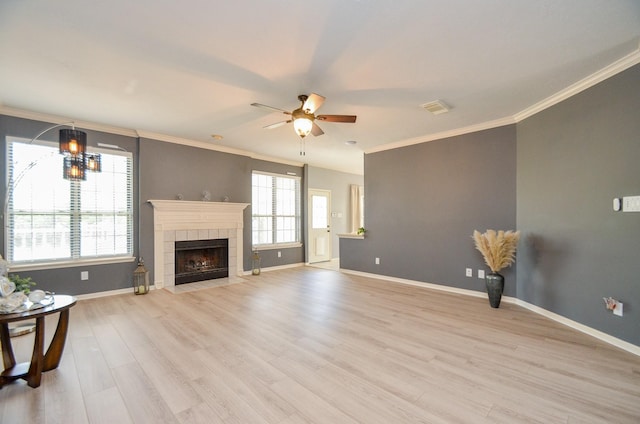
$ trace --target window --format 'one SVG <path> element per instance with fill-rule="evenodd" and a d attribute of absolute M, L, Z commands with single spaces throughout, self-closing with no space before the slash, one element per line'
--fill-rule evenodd
<path fill-rule="evenodd" d="M 254 171 L 252 175 L 252 241 L 254 246 L 262 246 L 299 243 L 301 239 L 300 232 L 301 215 L 300 198 L 300 177 L 294 177 L 264 173 Z"/>
<path fill-rule="evenodd" d="M 7 192 L 5 204 L 7 235 L 7 259 L 14 264 L 79 261 L 83 260 L 133 256 L 133 228 L 132 153 L 92 150 L 102 155 L 102 173 L 87 172 L 86 182 L 63 179 L 63 156 L 59 154 L 57 143 L 37 141 L 30 144 L 21 139 L 7 138 Z"/>

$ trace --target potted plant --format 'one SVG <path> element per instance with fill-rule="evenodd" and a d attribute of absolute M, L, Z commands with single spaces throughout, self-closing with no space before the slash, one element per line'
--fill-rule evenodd
<path fill-rule="evenodd" d="M 520 231 L 503 231 L 487 230 L 484 234 L 474 230 L 473 237 L 476 249 L 481 252 L 486 263 L 492 271 L 485 276 L 485 282 L 491 307 L 498 309 L 504 287 L 504 277 L 498 272 L 503 269 L 512 265 L 515 260 L 515 256 L 520 235 Z"/>

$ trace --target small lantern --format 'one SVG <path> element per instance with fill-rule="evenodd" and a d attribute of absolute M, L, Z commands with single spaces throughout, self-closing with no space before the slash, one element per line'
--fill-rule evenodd
<path fill-rule="evenodd" d="M 149 274 L 147 269 L 145 268 L 143 259 L 141 257 L 138 262 L 138 265 L 136 269 L 133 274 L 133 285 L 135 295 L 145 294 L 149 292 Z"/>
<path fill-rule="evenodd" d="M 260 255 L 257 250 L 253 252 L 252 261 L 252 275 L 260 275 L 261 269 L 261 259 Z"/>

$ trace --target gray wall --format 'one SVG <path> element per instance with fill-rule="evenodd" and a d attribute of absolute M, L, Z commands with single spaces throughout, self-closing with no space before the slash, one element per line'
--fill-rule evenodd
<path fill-rule="evenodd" d="M 342 217 L 332 217 L 331 221 L 332 237 L 332 258 L 339 258 L 339 239 L 337 235 L 350 232 L 350 184 L 364 185 L 364 177 L 361 175 L 346 173 L 309 166 L 307 168 L 307 177 L 309 189 L 322 189 L 331 191 L 331 211 L 342 214 Z"/>
<path fill-rule="evenodd" d="M 505 293 L 636 345 L 640 345 L 640 222 L 640 213 L 613 212 L 613 197 L 640 195 L 640 64 L 515 125 L 373 154 L 365 155 L 365 225 L 368 230 L 365 240 L 340 240 L 342 268 L 483 291 L 482 283 L 475 277 L 476 268 L 484 266 L 469 237 L 474 228 L 516 228 L 522 231 L 516 265 L 504 273 L 507 281 Z M 602 297 L 612 296 L 624 303 L 624 315 L 621 319 L 605 309 Z M 474 279 L 465 279 L 463 267 L 474 267 Z M 381 257 L 381 265 L 374 265 L 374 257 Z"/>
<path fill-rule="evenodd" d="M 518 298 L 634 344 L 640 346 L 640 213 L 613 212 L 612 201 L 614 197 L 640 195 L 640 66 L 635 66 L 559 104 L 525 120 L 517 125 L 518 149 L 518 215 L 518 226 L 524 232 L 518 255 Z M 602 298 L 612 296 L 624 303 L 624 315 L 621 319 L 605 309 Z"/>
<path fill-rule="evenodd" d="M 477 278 L 477 269 L 487 269 L 480 254 L 474 248 L 471 236 L 474 229 L 483 231 L 489 228 L 509 230 L 516 228 L 516 133 L 515 124 L 471 134 L 365 155 L 365 225 L 367 232 L 364 240 L 340 239 L 341 264 L 342 268 L 480 291 L 484 291 L 484 281 Z M 502 271 L 506 280 L 505 295 L 516 296 L 515 266 Z M 465 276 L 465 267 L 474 268 L 474 275 L 471 279 Z M 373 263 L 376 257 L 380 257 L 380 266 Z"/>
<path fill-rule="evenodd" d="M 31 277 L 37 284 L 37 288 L 62 293 L 74 295 L 113 290 L 131 287 L 132 274 L 136 266 L 134 262 L 114 264 L 72 267 L 37 271 L 21 271 L 16 273 L 24 277 Z M 2 181 L 6 181 L 6 136 L 12 136 L 30 139 L 54 124 L 0 115 L 1 171 Z M 89 130 L 77 127 L 87 133 L 87 145 L 96 147 L 98 142 L 117 145 L 134 154 L 134 165 L 137 158 L 136 154 L 137 144 L 136 138 Z M 44 134 L 39 140 L 58 141 L 58 127 Z M 3 230 L 0 235 L 3 258 L 5 255 L 5 234 Z M 89 271 L 89 280 L 81 281 L 80 276 L 81 271 Z M 134 202 L 137 197 L 137 178 L 134 172 Z M 6 185 L 2 183 L 2 196 L 3 202 L 6 194 Z M 134 251 L 137 256 L 137 241 L 134 239 Z M 138 218 L 137 209 L 134 213 L 134 223 Z"/>
<path fill-rule="evenodd" d="M 140 250 L 153 279 L 153 208 L 147 201 L 151 199 L 175 200 L 180 193 L 184 200 L 199 201 L 202 197 L 202 191 L 210 192 L 212 201 L 221 201 L 225 196 L 229 196 L 229 201 L 239 203 L 251 203 L 251 174 L 253 170 L 280 173 L 293 172 L 301 176 L 304 168 L 265 161 L 257 160 L 244 156 L 147 139 L 140 139 L 140 218 L 141 240 Z M 280 249 L 283 257 L 277 258 L 277 250 L 261 251 L 262 267 L 268 267 L 304 262 L 303 248 Z M 244 270 L 251 270 L 251 206 L 244 209 Z"/>

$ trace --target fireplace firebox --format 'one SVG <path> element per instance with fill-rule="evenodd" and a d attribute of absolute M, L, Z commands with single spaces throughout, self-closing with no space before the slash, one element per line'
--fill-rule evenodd
<path fill-rule="evenodd" d="M 228 277 L 228 239 L 214 239 L 212 240 L 201 240 L 179 241 L 175 242 L 175 285 Z"/>

